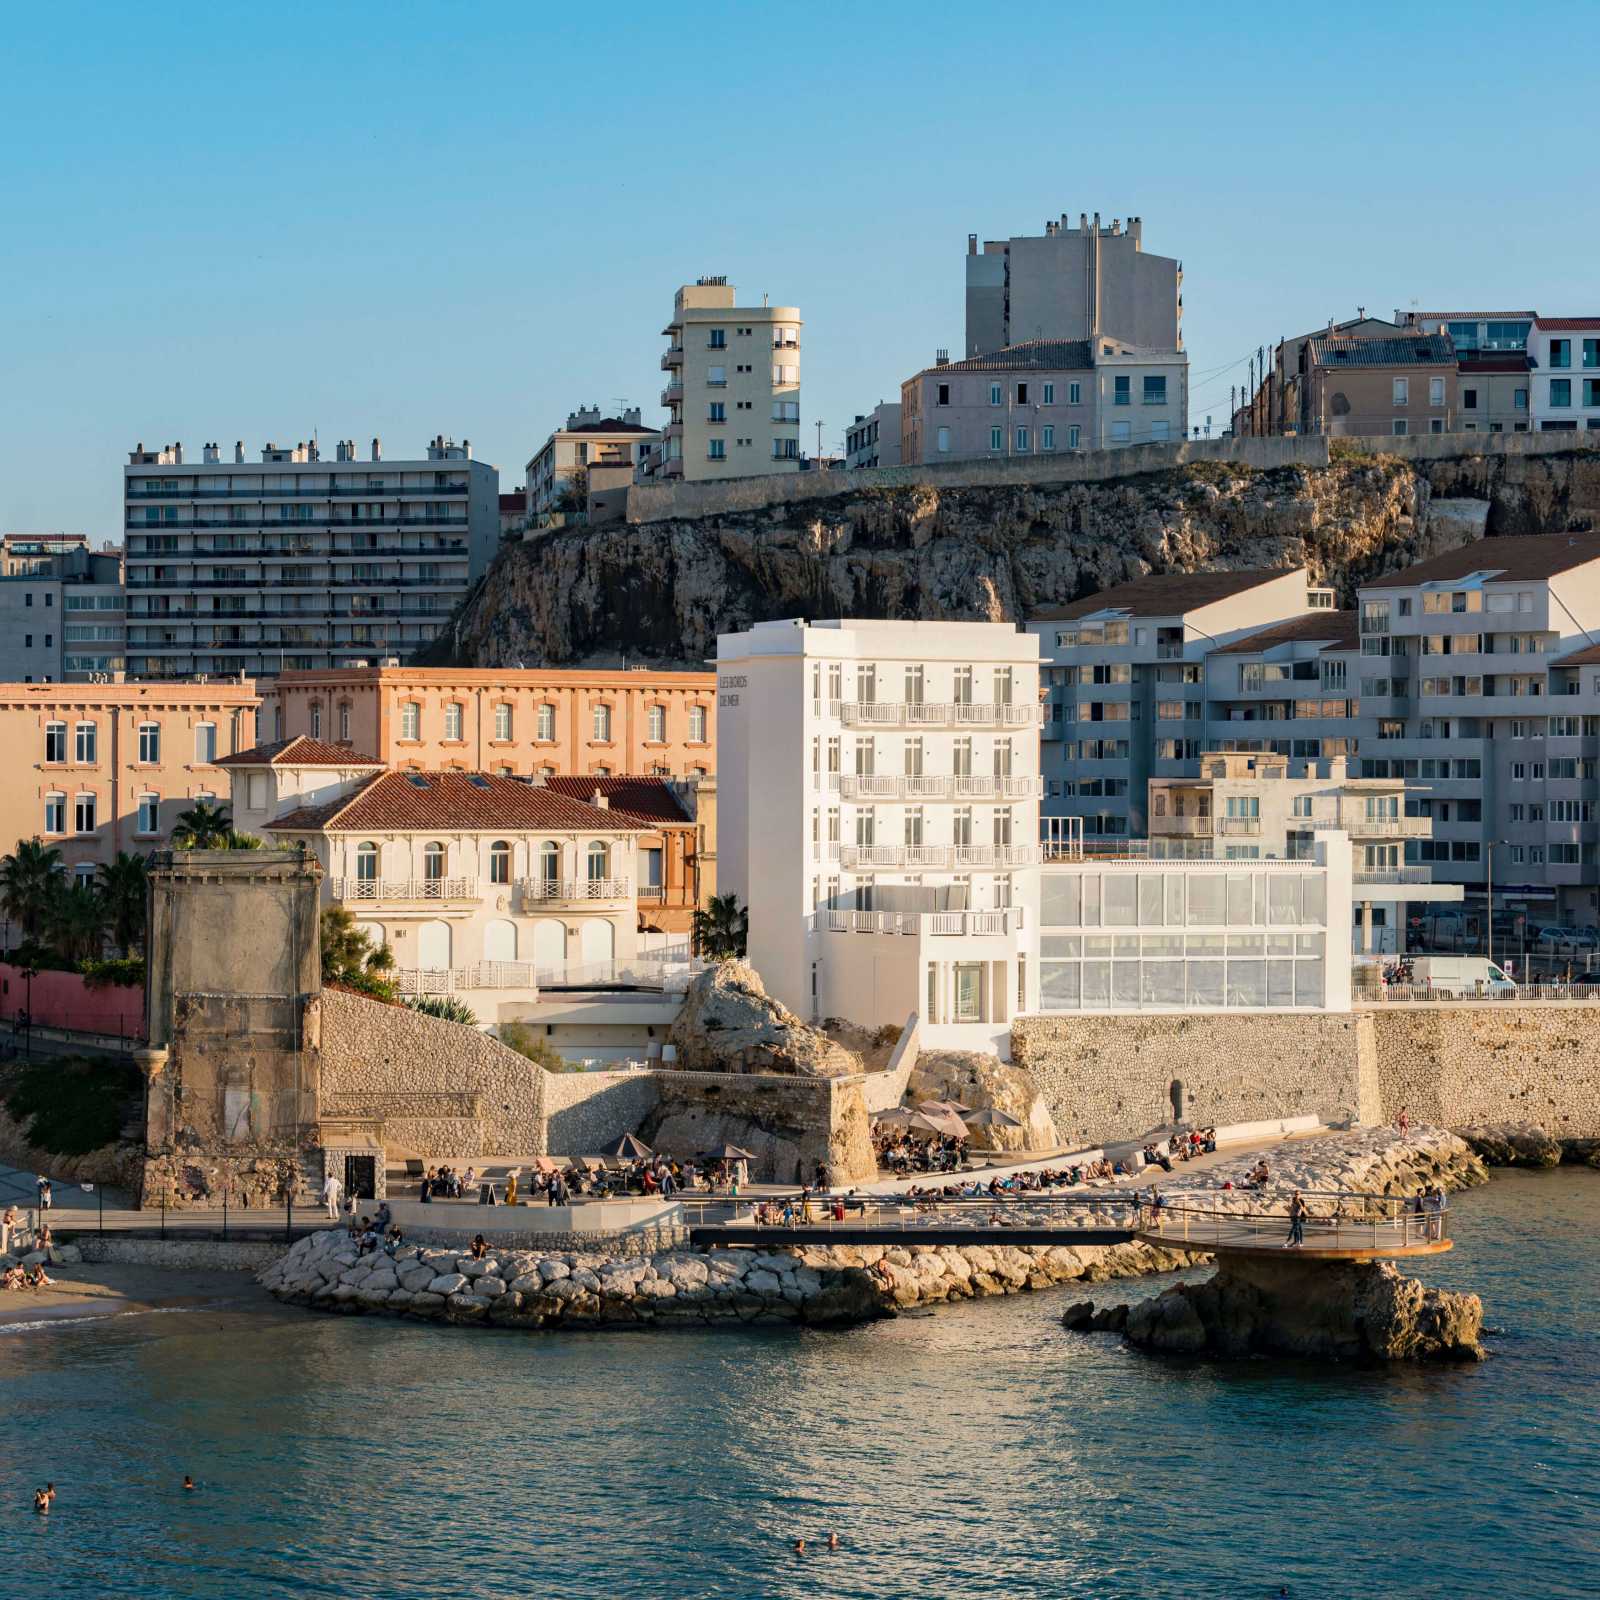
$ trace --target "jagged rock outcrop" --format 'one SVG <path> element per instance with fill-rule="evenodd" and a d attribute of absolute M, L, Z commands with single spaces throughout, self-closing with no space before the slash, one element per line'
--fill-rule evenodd
<path fill-rule="evenodd" d="M 844 474 L 832 498 L 675 521 L 568 528 L 505 547 L 424 659 L 477 666 L 654 663 L 699 667 L 715 653 L 716 635 L 791 616 L 1012 620 L 1148 572 L 1304 566 L 1351 604 L 1357 583 L 1468 542 L 1475 536 L 1562 531 L 1600 521 L 1600 452 L 1485 454 L 1426 461 L 1340 456 L 1325 467 L 1255 468 L 1212 460 L 1093 483 L 855 487 Z"/>
<path fill-rule="evenodd" d="M 1482 1305 L 1478 1296 L 1434 1289 L 1401 1275 L 1391 1262 L 1321 1263 L 1285 1256 L 1281 1258 L 1226 1257 L 1213 1277 L 1199 1284 L 1179 1284 L 1150 1299 L 1103 1314 L 1105 1327 L 1119 1324 L 1129 1344 L 1166 1354 L 1210 1354 L 1228 1358 L 1270 1354 L 1365 1362 L 1414 1361 L 1469 1361 L 1482 1359 Z"/>
<path fill-rule="evenodd" d="M 677 1048 L 679 1067 L 690 1070 L 741 1073 L 771 1073 L 818 1077 L 846 1075 L 862 1070 L 859 1059 L 820 1030 L 807 1024 L 766 992 L 758 972 L 746 962 L 729 960 L 706 969 L 690 983 L 681 1011 L 671 1027 L 670 1040 Z"/>
<path fill-rule="evenodd" d="M 1537 1168 L 1553 1168 L 1564 1160 L 1564 1144 L 1535 1125 L 1502 1123 L 1469 1127 L 1460 1130 L 1460 1136 L 1487 1165 L 1498 1167 L 1519 1166 Z M 1600 1141 L 1573 1141 L 1586 1147 L 1573 1158 L 1581 1161 L 1587 1159 L 1587 1148 L 1600 1146 Z"/>
<path fill-rule="evenodd" d="M 975 1110 L 994 1109 L 1011 1114 L 1023 1124 L 1020 1128 L 974 1126 L 968 1131 L 974 1149 L 1014 1151 L 1054 1150 L 1061 1142 L 1049 1110 L 1028 1072 L 1005 1063 L 993 1054 L 962 1051 L 921 1051 L 908 1079 L 904 1102 L 913 1106 L 930 1100 L 953 1101 Z"/>

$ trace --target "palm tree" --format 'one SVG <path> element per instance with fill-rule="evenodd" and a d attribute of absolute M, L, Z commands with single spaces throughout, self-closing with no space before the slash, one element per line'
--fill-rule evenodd
<path fill-rule="evenodd" d="M 52 903 L 61 885 L 61 852 L 36 839 L 19 841 L 15 851 L 0 861 L 0 900 L 7 916 L 17 922 L 26 941 L 37 941 L 45 926 Z"/>
<path fill-rule="evenodd" d="M 102 955 L 108 918 L 102 899 L 93 884 L 81 881 L 61 888 L 52 907 L 49 919 L 49 931 L 57 952 L 67 960 L 75 963 Z"/>
<path fill-rule="evenodd" d="M 229 848 L 229 840 L 232 834 L 231 816 L 227 809 L 206 800 L 200 800 L 191 808 L 181 813 L 177 819 L 172 838 L 173 847 L 180 850 L 208 850 Z"/>
<path fill-rule="evenodd" d="M 705 909 L 694 911 L 692 929 L 695 948 L 701 956 L 715 960 L 745 956 L 748 928 L 748 912 L 740 907 L 735 895 L 730 893 L 710 898 Z"/>
<path fill-rule="evenodd" d="M 99 865 L 96 885 L 114 941 L 129 958 L 143 945 L 146 929 L 147 874 L 144 857 L 120 851 L 112 863 Z"/>

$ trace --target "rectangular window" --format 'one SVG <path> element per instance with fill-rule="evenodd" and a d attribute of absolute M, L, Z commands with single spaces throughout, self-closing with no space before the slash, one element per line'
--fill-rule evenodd
<path fill-rule="evenodd" d="M 1003 387 L 1000 383 L 990 384 L 989 403 L 993 406 L 1000 406 L 1003 402 Z"/>
<path fill-rule="evenodd" d="M 1443 377 L 1430 377 L 1429 382 L 1429 404 L 1434 407 L 1443 406 L 1445 402 L 1445 381 Z"/>
<path fill-rule="evenodd" d="M 62 763 L 66 762 L 67 734 L 66 723 L 52 722 L 46 725 L 44 761 L 48 763 Z"/>
<path fill-rule="evenodd" d="M 1571 368 L 1571 339 L 1551 339 L 1549 345 L 1549 367 L 1554 368 Z"/>
<path fill-rule="evenodd" d="M 75 761 L 81 764 L 93 764 L 97 759 L 97 731 L 95 723 L 84 722 L 77 724 L 75 732 Z"/>
<path fill-rule="evenodd" d="M 1392 396 L 1393 404 L 1397 406 L 1407 405 L 1409 401 L 1409 380 L 1405 377 L 1397 377 L 1392 380 Z"/>
<path fill-rule="evenodd" d="M 1444 419 L 1440 418 L 1432 418 L 1430 421 L 1430 432 L 1436 434 L 1442 434 L 1444 431 Z"/>
<path fill-rule="evenodd" d="M 215 762 L 217 753 L 216 736 L 217 730 L 215 724 L 203 722 L 196 725 L 195 732 L 195 763 L 200 764 L 211 764 Z"/>
<path fill-rule="evenodd" d="M 727 371 L 725 366 L 708 366 L 706 382 L 708 386 L 716 386 L 725 387 L 727 380 Z"/>
<path fill-rule="evenodd" d="M 510 704 L 500 703 L 495 706 L 494 715 L 494 736 L 496 740 L 507 741 L 513 737 L 513 709 Z"/>
<path fill-rule="evenodd" d="M 47 835 L 54 834 L 64 834 L 66 830 L 66 798 L 64 794 L 50 794 L 45 797 L 45 814 L 44 831 Z"/>
<path fill-rule="evenodd" d="M 705 743 L 707 735 L 707 713 L 705 707 L 697 705 L 689 707 L 688 739 L 693 743 Z"/>
<path fill-rule="evenodd" d="M 936 446 L 939 453 L 949 453 L 951 446 L 951 432 L 948 426 L 942 426 L 937 429 L 937 442 Z"/>
<path fill-rule="evenodd" d="M 725 402 L 709 402 L 707 420 L 713 423 L 720 423 L 725 421 Z"/>
<path fill-rule="evenodd" d="M 1001 427 L 995 426 L 990 429 L 990 450 L 1000 451 L 1003 447 L 1003 431 Z"/>
<path fill-rule="evenodd" d="M 1549 405 L 1553 408 L 1566 408 L 1571 406 L 1571 379 L 1549 379 Z"/>
<path fill-rule="evenodd" d="M 152 794 L 140 795 L 138 806 L 137 832 L 146 835 L 154 835 L 160 833 L 159 816 L 159 796 Z"/>
<path fill-rule="evenodd" d="M 1477 392 L 1475 388 L 1464 388 L 1461 392 L 1461 409 L 1466 410 L 1477 410 Z"/>
<path fill-rule="evenodd" d="M 401 707 L 400 735 L 403 740 L 416 741 L 420 739 L 420 704 L 413 702 L 408 702 Z"/>
<path fill-rule="evenodd" d="M 1126 421 L 1116 421 L 1111 424 L 1111 439 L 1114 444 L 1125 444 L 1131 441 L 1131 424 Z"/>
<path fill-rule="evenodd" d="M 1055 430 L 1053 426 L 1044 426 L 1041 430 L 1041 451 L 1053 451 L 1055 447 Z"/>
<path fill-rule="evenodd" d="M 157 764 L 160 759 L 160 730 L 158 724 L 144 723 L 139 725 L 138 736 L 138 759 L 141 764 Z"/>
<path fill-rule="evenodd" d="M 1114 376 L 1114 404 L 1118 406 L 1126 406 L 1131 404 L 1131 377 L 1124 375 Z"/>
<path fill-rule="evenodd" d="M 1600 380 L 1594 379 L 1585 379 L 1582 383 L 1582 403 L 1585 409 L 1600 408 Z"/>
<path fill-rule="evenodd" d="M 725 440 L 719 438 L 708 441 L 707 456 L 709 460 L 725 460 Z"/>
<path fill-rule="evenodd" d="M 1015 450 L 1019 453 L 1027 453 L 1030 448 L 1030 430 L 1026 427 L 1018 426 L 1015 430 Z"/>
<path fill-rule="evenodd" d="M 722 349 L 726 347 L 726 330 L 722 328 L 713 328 L 709 331 L 708 347 L 714 349 Z"/>
<path fill-rule="evenodd" d="M 1080 426 L 1071 424 L 1068 429 L 1068 448 L 1076 450 L 1080 445 Z"/>
<path fill-rule="evenodd" d="M 453 702 L 446 705 L 444 715 L 444 739 L 448 741 L 461 741 L 463 737 L 463 709 L 460 703 Z"/>
<path fill-rule="evenodd" d="M 1408 434 L 1408 420 L 1401 418 L 1395 418 L 1392 423 L 1392 433 L 1396 436 L 1404 436 Z"/>
<path fill-rule="evenodd" d="M 1042 403 L 1046 405 L 1051 405 L 1055 403 L 1055 385 L 1052 383 L 1045 383 L 1042 387 Z"/>
<path fill-rule="evenodd" d="M 1016 384 L 1016 403 L 1020 405 L 1028 404 L 1028 385 L 1024 382 Z"/>
<path fill-rule="evenodd" d="M 1144 376 L 1143 381 L 1143 404 L 1148 405 L 1165 405 L 1167 398 L 1167 381 L 1165 376 Z"/>
<path fill-rule="evenodd" d="M 1068 384 L 1068 398 L 1069 404 L 1081 404 L 1081 383 L 1075 381 Z"/>
<path fill-rule="evenodd" d="M 536 739 L 543 742 L 554 742 L 556 735 L 556 707 L 550 704 L 544 704 L 538 707 L 536 718 Z M 415 733 L 406 737 L 416 737 Z"/>
<path fill-rule="evenodd" d="M 1582 343 L 1582 367 L 1591 369 L 1600 367 L 1600 338 L 1583 338 Z"/>
<path fill-rule="evenodd" d="M 94 832 L 97 824 L 97 798 L 91 794 L 81 794 L 76 797 L 74 811 L 74 827 L 76 832 L 82 834 Z"/>
<path fill-rule="evenodd" d="M 1524 388 L 1518 388 L 1514 390 L 1514 409 L 1525 411 L 1528 407 L 1528 390 Z M 1520 429 L 1524 425 L 1518 425 Z"/>
<path fill-rule="evenodd" d="M 940 382 L 937 386 L 936 405 L 941 406 L 948 406 L 950 402 L 950 384 Z"/>

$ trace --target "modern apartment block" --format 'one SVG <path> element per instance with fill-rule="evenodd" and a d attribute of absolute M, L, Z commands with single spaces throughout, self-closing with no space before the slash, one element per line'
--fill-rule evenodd
<path fill-rule="evenodd" d="M 1536 429 L 1542 432 L 1600 431 L 1600 317 L 1536 318 L 1533 334 L 1533 417 Z"/>
<path fill-rule="evenodd" d="M 725 277 L 705 277 L 676 291 L 672 318 L 663 331 L 669 343 L 660 363 L 669 378 L 660 398 L 670 415 L 659 445 L 649 451 L 641 477 L 700 481 L 798 471 L 800 463 L 800 312 L 791 306 L 737 306 L 735 289 Z"/>
<path fill-rule="evenodd" d="M 1035 925 L 1022 908 L 1037 903 L 1039 728 L 1037 641 L 1004 624 L 856 621 L 808 623 L 767 622 L 719 639 L 721 842 L 718 883 L 750 910 L 750 956 L 771 991 L 803 1016 L 842 1016 L 872 1026 L 920 1014 L 925 1042 L 990 1049 L 1007 1036 L 1011 1015 L 1030 1006 L 1037 988 Z"/>
<path fill-rule="evenodd" d="M 354 441 L 339 441 L 334 461 L 323 461 L 316 443 L 266 447 L 250 462 L 241 442 L 226 462 L 215 443 L 204 446 L 200 462 L 185 461 L 182 445 L 132 452 L 124 470 L 129 673 L 142 678 L 240 674 L 270 677 L 287 670 L 329 668 L 375 657 L 410 655 L 435 637 L 455 604 L 491 560 L 499 538 L 498 471 L 440 435 L 420 458 L 386 461 L 375 438 L 369 460 L 358 460 Z"/>
<path fill-rule="evenodd" d="M 902 384 L 902 462 L 916 464 L 1047 455 L 1082 449 L 1101 449 L 1182 440 L 1187 428 L 1187 355 L 1180 350 L 1140 350 L 1111 338 L 1071 341 L 1034 341 L 956 362 L 938 361 Z"/>
<path fill-rule="evenodd" d="M 43 575 L 57 571 L 60 560 L 90 553 L 88 536 L 83 534 L 59 534 L 37 535 L 6 533 L 0 536 L 0 577 Z"/>
<path fill-rule="evenodd" d="M 117 551 L 92 552 L 83 541 L 58 550 L 48 548 L 54 541 L 18 541 L 7 550 L 7 575 L 0 577 L 0 682 L 46 683 L 102 681 L 121 675 L 125 669 L 125 603 L 121 556 Z"/>
<path fill-rule="evenodd" d="M 1125 230 L 1119 218 L 1102 227 L 1099 214 L 1081 215 L 1075 228 L 1065 215 L 1046 223 L 1043 235 L 984 242 L 980 251 L 977 234 L 968 235 L 966 262 L 966 356 L 974 357 L 1022 343 L 1043 340 L 1083 340 L 1106 334 L 1133 346 L 1169 350 L 1182 349 L 1182 264 L 1177 260 L 1143 252 L 1141 218 L 1130 217 Z"/>
<path fill-rule="evenodd" d="M 1319 834 L 1336 828 L 1353 842 L 1354 947 L 1364 953 L 1405 951 L 1405 903 L 1462 900 L 1460 885 L 1433 883 L 1431 868 L 1406 864 L 1414 842 L 1431 837 L 1432 821 L 1409 813 L 1407 786 L 1402 779 L 1357 777 L 1345 757 L 1305 761 L 1293 767 L 1284 756 L 1225 751 L 1200 758 L 1197 777 L 1150 780 L 1150 854 L 1156 858 L 1313 859 Z"/>
<path fill-rule="evenodd" d="M 360 668 L 287 672 L 263 690 L 262 739 L 277 741 L 303 736 L 371 754 L 381 762 L 403 768 L 476 771 L 505 776 L 653 776 L 697 780 L 715 775 L 716 701 L 713 673 L 644 670 L 412 668 L 393 664 Z"/>
<path fill-rule="evenodd" d="M 1308 346 L 1304 413 L 1308 433 L 1331 435 L 1397 435 L 1456 431 L 1458 410 L 1458 371 L 1456 354 L 1448 336 L 1417 333 L 1395 338 L 1330 335 L 1312 338 Z"/>
<path fill-rule="evenodd" d="M 96 867 L 123 851 L 142 854 L 165 845 L 178 814 L 202 799 L 226 798 L 228 785 L 219 761 L 254 744 L 258 698 L 250 682 L 48 685 L 0 684 L 0 742 L 16 763 L 12 779 L 0 788 L 0 851 L 11 852 L 19 840 L 35 838 L 60 850 L 66 872 L 92 879 Z"/>
<path fill-rule="evenodd" d="M 580 408 L 569 414 L 564 426 L 555 430 L 525 468 L 526 511 L 535 520 L 558 510 L 585 511 L 591 474 L 594 469 L 625 468 L 630 481 L 661 437 L 660 431 L 643 425 L 639 408 L 626 409 L 620 417 L 605 417 L 598 406 Z"/>
<path fill-rule="evenodd" d="M 857 414 L 846 434 L 846 465 L 851 469 L 898 465 L 901 461 L 901 403 L 880 403 L 868 414 Z"/>
<path fill-rule="evenodd" d="M 1149 575 L 1062 607 L 1037 612 L 1025 625 L 1037 640 L 1046 683 L 1043 771 L 1047 817 L 1081 817 L 1084 839 L 1143 837 L 1147 832 L 1147 788 L 1150 778 L 1193 776 L 1197 760 L 1212 744 L 1206 689 L 1206 659 L 1212 651 L 1253 633 L 1332 609 L 1332 592 L 1310 587 L 1303 568 Z"/>

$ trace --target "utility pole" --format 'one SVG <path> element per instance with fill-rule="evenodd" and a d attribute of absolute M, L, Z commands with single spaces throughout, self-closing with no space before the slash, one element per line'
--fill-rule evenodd
<path fill-rule="evenodd" d="M 1247 392 L 1248 398 L 1247 402 L 1250 419 L 1250 432 L 1253 436 L 1255 432 L 1255 407 L 1256 385 L 1255 359 L 1252 355 L 1249 364 L 1249 384 Z"/>
<path fill-rule="evenodd" d="M 1229 416 L 1230 430 L 1233 430 L 1238 408 L 1236 399 L 1237 385 L 1230 385 L 1230 403 Z"/>
<path fill-rule="evenodd" d="M 823 419 L 818 419 L 815 425 L 817 430 L 817 454 L 818 470 L 821 470 L 822 450 L 822 432 L 824 425 Z"/>
<path fill-rule="evenodd" d="M 1267 381 L 1267 371 L 1265 363 L 1266 346 L 1258 346 L 1259 368 L 1261 373 L 1264 396 L 1263 407 L 1262 433 L 1271 433 L 1270 418 L 1271 391 Z"/>

